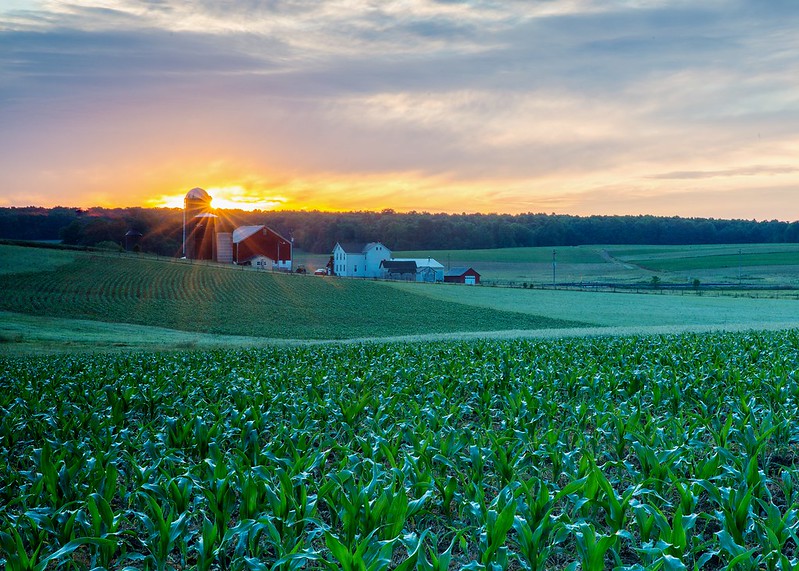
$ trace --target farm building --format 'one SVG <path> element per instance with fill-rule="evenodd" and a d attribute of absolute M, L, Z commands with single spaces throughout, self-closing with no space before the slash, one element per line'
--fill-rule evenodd
<path fill-rule="evenodd" d="M 131 252 L 138 252 L 140 249 L 141 242 L 143 234 L 136 230 L 132 229 L 126 232 L 124 240 L 124 246 L 126 251 Z"/>
<path fill-rule="evenodd" d="M 194 216 L 187 220 L 184 229 L 185 236 L 184 247 L 184 257 L 193 260 L 216 260 L 217 242 L 217 223 L 218 217 L 214 214 L 208 212 L 204 212 Z"/>
<path fill-rule="evenodd" d="M 413 281 L 415 281 L 417 272 L 416 263 L 412 261 L 383 260 L 380 266 L 383 272 L 383 276 L 387 279 Z"/>
<path fill-rule="evenodd" d="M 242 226 L 235 229 L 232 234 L 233 260 L 238 265 L 255 265 L 254 261 L 258 263 L 261 269 L 275 269 L 291 271 L 292 267 L 292 242 L 278 233 L 264 225 Z M 266 259 L 271 260 L 272 264 L 269 268 L 265 267 Z"/>
<path fill-rule="evenodd" d="M 192 188 L 184 197 L 183 229 L 183 257 L 192 260 L 210 260 L 222 263 L 234 263 L 242 265 L 251 265 L 264 269 L 292 270 L 292 242 L 264 225 L 238 227 L 231 232 L 214 212 L 211 206 L 212 197 L 203 188 Z"/>
<path fill-rule="evenodd" d="M 211 212 L 211 198 L 203 188 L 192 188 L 184 198 L 182 254 L 184 258 L 202 260 L 215 260 L 216 240 L 216 215 Z"/>
<path fill-rule="evenodd" d="M 440 282 L 444 281 L 444 266 L 433 258 L 393 258 L 391 262 L 413 262 L 416 267 L 416 274 L 415 281 L 420 282 Z"/>
<path fill-rule="evenodd" d="M 386 246 L 379 242 L 371 242 L 366 244 L 344 243 L 338 242 L 333 249 L 334 274 L 343 277 L 360 277 L 371 278 L 382 277 L 381 262 L 390 259 L 392 253 Z"/>
<path fill-rule="evenodd" d="M 447 271 L 444 275 L 444 281 L 448 283 L 462 283 L 470 285 L 480 285 L 480 274 L 470 267 L 456 267 Z"/>

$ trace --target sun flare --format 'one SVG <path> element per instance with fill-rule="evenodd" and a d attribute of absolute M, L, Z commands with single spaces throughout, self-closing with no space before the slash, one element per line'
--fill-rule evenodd
<path fill-rule="evenodd" d="M 286 204 L 287 198 L 279 196 L 270 196 L 266 197 L 256 191 L 238 186 L 210 187 L 205 189 L 212 198 L 211 205 L 213 209 L 237 209 L 246 211 L 263 210 L 272 210 Z M 148 201 L 148 206 L 168 208 L 183 208 L 185 192 L 178 194 L 161 195 Z"/>

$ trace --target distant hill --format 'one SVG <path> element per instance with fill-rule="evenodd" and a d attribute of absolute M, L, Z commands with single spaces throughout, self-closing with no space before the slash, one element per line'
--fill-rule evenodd
<path fill-rule="evenodd" d="M 222 220 L 229 225 L 265 224 L 293 240 L 296 248 L 313 253 L 330 253 L 336 242 L 359 242 L 380 241 L 393 250 L 449 250 L 605 244 L 660 245 L 771 243 L 799 243 L 799 222 L 643 216 L 579 216 L 533 213 L 516 215 L 496 214 L 460 214 L 398 213 L 393 211 L 329 213 L 314 211 L 263 211 L 219 210 Z M 133 229 L 142 233 L 141 250 L 165 256 L 177 256 L 181 249 L 182 209 L 119 208 L 115 209 L 92 208 L 84 210 L 59 207 L 51 209 L 29 207 L 25 208 L 0 208 L 0 239 L 62 240 L 67 244 L 86 246 L 114 243 L 122 247 L 126 231 Z"/>
<path fill-rule="evenodd" d="M 153 326 L 196 332 L 294 339 L 337 339 L 434 333 L 573 327 L 581 323 L 513 312 L 474 307 L 454 302 L 435 300 L 382 283 L 364 280 L 266 273 L 240 267 L 152 259 L 144 256 L 138 257 L 68 251 L 41 258 L 42 249 L 0 245 L 4 270 L 0 275 L 0 309 L 28 314 Z"/>

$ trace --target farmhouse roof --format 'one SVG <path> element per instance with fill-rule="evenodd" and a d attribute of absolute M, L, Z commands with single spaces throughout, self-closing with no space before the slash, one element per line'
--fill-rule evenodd
<path fill-rule="evenodd" d="M 366 243 L 346 242 L 338 242 L 337 245 L 343 249 L 347 253 L 362 253 L 366 248 Z"/>
<path fill-rule="evenodd" d="M 380 242 L 371 242 L 367 243 L 359 242 L 337 242 L 337 245 L 343 249 L 345 253 L 352 254 L 361 254 L 366 252 L 372 248 L 380 245 L 381 246 L 386 247 Z"/>

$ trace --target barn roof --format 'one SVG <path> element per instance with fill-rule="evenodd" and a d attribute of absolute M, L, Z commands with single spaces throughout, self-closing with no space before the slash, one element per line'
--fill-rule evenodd
<path fill-rule="evenodd" d="M 249 226 L 242 226 L 234 229 L 232 235 L 232 239 L 234 243 L 238 243 L 258 232 L 266 226 L 263 225 L 253 225 Z"/>
<path fill-rule="evenodd" d="M 470 270 L 474 272 L 475 274 L 480 275 L 479 273 L 474 270 L 470 267 L 464 267 L 456 267 L 452 268 L 445 273 L 445 277 L 456 277 L 461 276 L 465 274 Z"/>
<path fill-rule="evenodd" d="M 285 242 L 291 242 L 293 241 L 288 239 L 268 226 L 262 225 L 249 225 L 247 226 L 241 226 L 233 230 L 232 235 L 232 240 L 234 243 L 238 243 L 261 231 L 262 229 L 266 229 L 270 233 Z"/>

